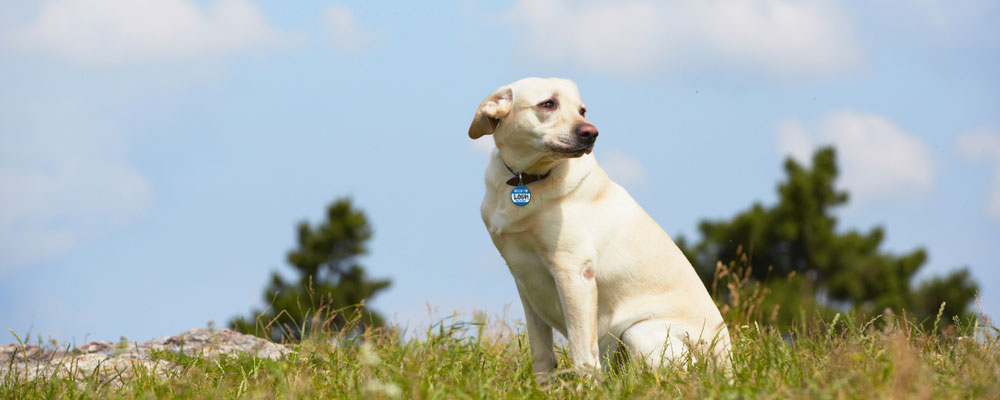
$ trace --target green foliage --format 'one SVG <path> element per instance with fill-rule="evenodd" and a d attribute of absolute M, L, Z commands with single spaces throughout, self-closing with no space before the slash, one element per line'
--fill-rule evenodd
<path fill-rule="evenodd" d="M 967 305 L 974 302 L 978 290 L 978 286 L 967 269 L 962 269 L 941 277 L 935 277 L 921 282 L 913 296 L 913 311 L 920 316 L 927 316 L 937 314 L 942 303 L 945 304 L 943 314 L 946 318 L 957 315 L 965 316 Z"/>
<path fill-rule="evenodd" d="M 163 357 L 181 366 L 163 378 L 145 368 L 114 381 L 53 375 L 29 381 L 19 374 L 0 375 L 0 398 L 34 399 L 39 398 L 254 398 L 419 399 L 514 398 L 545 399 L 672 398 L 685 399 L 730 398 L 796 399 L 801 398 L 914 398 L 959 399 L 1000 397 L 1000 342 L 996 330 L 963 323 L 946 332 L 927 332 L 908 319 L 883 317 L 884 323 L 878 329 L 870 323 L 855 323 L 853 318 L 812 319 L 811 324 L 786 330 L 753 324 L 729 326 L 733 344 L 732 369 L 728 374 L 706 362 L 687 358 L 678 364 L 652 369 L 630 363 L 620 370 L 595 377 L 582 377 L 566 367 L 537 383 L 533 376 L 527 337 L 500 320 L 489 321 L 480 314 L 467 323 L 448 318 L 404 339 L 398 330 L 369 330 L 359 335 L 348 334 L 352 329 L 311 336 L 294 346 L 292 355 L 275 361 L 244 355 L 195 360 L 190 357 Z M 560 367 L 571 365 L 564 346 L 555 349 Z"/>
<path fill-rule="evenodd" d="M 478 313 L 468 322 L 453 316 L 406 335 L 400 329 L 365 329 L 358 313 L 337 330 L 326 324 L 290 347 L 293 353 L 279 360 L 260 359 L 246 354 L 208 358 L 153 351 L 154 358 L 174 365 L 163 374 L 141 366 L 128 373 L 83 374 L 54 371 L 29 380 L 24 373 L 0 373 L 0 398 L 336 398 L 395 399 L 514 398 L 544 399 L 669 398 L 699 399 L 710 398 L 924 398 L 945 399 L 1000 398 L 1000 331 L 985 318 L 959 321 L 945 329 L 926 328 L 912 318 L 887 312 L 869 320 L 837 313 L 828 318 L 802 314 L 796 325 L 786 328 L 755 323 L 769 295 L 747 270 L 720 265 L 713 273 L 713 284 L 730 290 L 720 300 L 732 342 L 731 367 L 721 368 L 702 354 L 687 354 L 673 364 L 651 369 L 633 359 L 625 359 L 620 367 L 591 377 L 575 374 L 566 347 L 556 344 L 557 370 L 536 381 L 527 336 L 521 324 L 511 326 L 507 320 Z"/>
<path fill-rule="evenodd" d="M 327 207 L 326 220 L 314 227 L 304 220 L 297 225 L 298 247 L 288 253 L 287 260 L 299 275 L 297 280 L 287 281 L 276 272 L 272 274 L 271 281 L 264 293 L 264 300 L 271 306 L 263 311 L 255 310 L 249 318 L 238 317 L 232 321 L 231 327 L 241 332 L 257 334 L 275 341 L 286 340 L 298 341 L 314 330 L 324 327 L 339 329 L 345 326 L 349 320 L 359 319 L 358 329 L 383 326 L 384 319 L 363 304 L 391 284 L 389 280 L 374 280 L 367 277 L 357 258 L 367 253 L 366 243 L 373 235 L 365 215 L 362 211 L 354 209 L 349 199 L 340 199 Z"/>
<path fill-rule="evenodd" d="M 763 283 L 772 294 L 764 308 L 780 307 L 786 311 L 775 318 L 775 322 L 786 326 L 791 323 L 799 310 L 826 315 L 850 309 L 868 315 L 880 313 L 886 308 L 913 313 L 920 319 L 935 317 L 941 303 L 946 301 L 945 320 L 968 317 L 969 306 L 979 288 L 965 268 L 942 278 L 935 278 L 914 289 L 912 283 L 914 276 L 927 259 L 927 252 L 920 248 L 898 256 L 880 249 L 885 237 L 884 228 L 876 227 L 867 232 L 852 230 L 839 233 L 833 211 L 847 202 L 849 194 L 834 187 L 838 171 L 834 148 L 823 148 L 813 155 L 812 168 L 807 168 L 788 158 L 784 165 L 786 180 L 778 185 L 778 203 L 770 207 L 757 203 L 729 220 L 703 221 L 699 226 L 702 240 L 690 245 L 683 237 L 677 241 L 707 285 L 711 286 L 718 261 L 728 265 L 752 266 L 751 280 Z"/>

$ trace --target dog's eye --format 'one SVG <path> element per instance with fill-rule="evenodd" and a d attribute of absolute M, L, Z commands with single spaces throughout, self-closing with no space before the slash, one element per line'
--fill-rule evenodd
<path fill-rule="evenodd" d="M 537 106 L 544 109 L 551 109 L 555 108 L 555 101 L 551 99 L 538 104 Z"/>
<path fill-rule="evenodd" d="M 581 108 L 579 111 L 579 112 L 581 116 L 585 116 L 586 112 L 586 108 Z"/>

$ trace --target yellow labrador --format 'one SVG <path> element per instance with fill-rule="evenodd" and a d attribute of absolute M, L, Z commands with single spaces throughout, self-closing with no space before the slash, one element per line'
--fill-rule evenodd
<path fill-rule="evenodd" d="M 536 374 L 554 370 L 553 327 L 568 338 L 568 349 L 575 368 L 584 373 L 598 371 L 623 342 L 632 356 L 641 358 L 654 367 L 682 356 L 694 346 L 712 348 L 716 357 L 728 358 L 729 334 L 718 309 L 687 259 L 663 229 L 633 200 L 626 190 L 609 179 L 591 154 L 599 131 L 585 119 L 586 110 L 575 82 L 563 79 L 526 78 L 502 87 L 487 97 L 477 109 L 468 134 L 473 140 L 492 133 L 496 146 L 486 170 L 486 192 L 481 207 L 482 217 L 494 243 L 512 272 L 524 310 Z"/>

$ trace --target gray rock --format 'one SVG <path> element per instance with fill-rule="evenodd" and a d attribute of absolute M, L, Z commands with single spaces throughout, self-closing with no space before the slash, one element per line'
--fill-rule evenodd
<path fill-rule="evenodd" d="M 227 329 L 206 329 L 196 328 L 175 336 L 168 336 L 141 343 L 124 341 L 117 343 L 106 341 L 97 341 L 79 346 L 68 352 L 57 349 L 48 350 L 37 346 L 16 344 L 0 345 L 0 378 L 14 373 L 19 380 L 33 380 L 40 377 L 64 377 L 79 380 L 93 379 L 96 374 L 101 381 L 117 386 L 130 377 L 138 370 L 143 370 L 162 379 L 180 370 L 174 363 L 161 359 L 154 359 L 150 352 L 159 351 L 197 357 L 212 358 L 227 355 L 235 356 L 246 354 L 259 358 L 278 359 L 292 353 L 288 347 L 250 335 L 243 334 Z"/>

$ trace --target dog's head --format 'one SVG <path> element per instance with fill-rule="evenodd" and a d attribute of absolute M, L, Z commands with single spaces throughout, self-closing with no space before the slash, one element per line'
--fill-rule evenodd
<path fill-rule="evenodd" d="M 526 78 L 500 88 L 486 98 L 477 110 L 469 130 L 469 138 L 476 139 L 487 134 L 493 134 L 497 146 L 504 160 L 526 167 L 540 160 L 580 157 L 591 152 L 598 135 L 597 128 L 585 119 L 586 110 L 576 84 L 570 80 L 553 78 L 548 79 Z"/>

